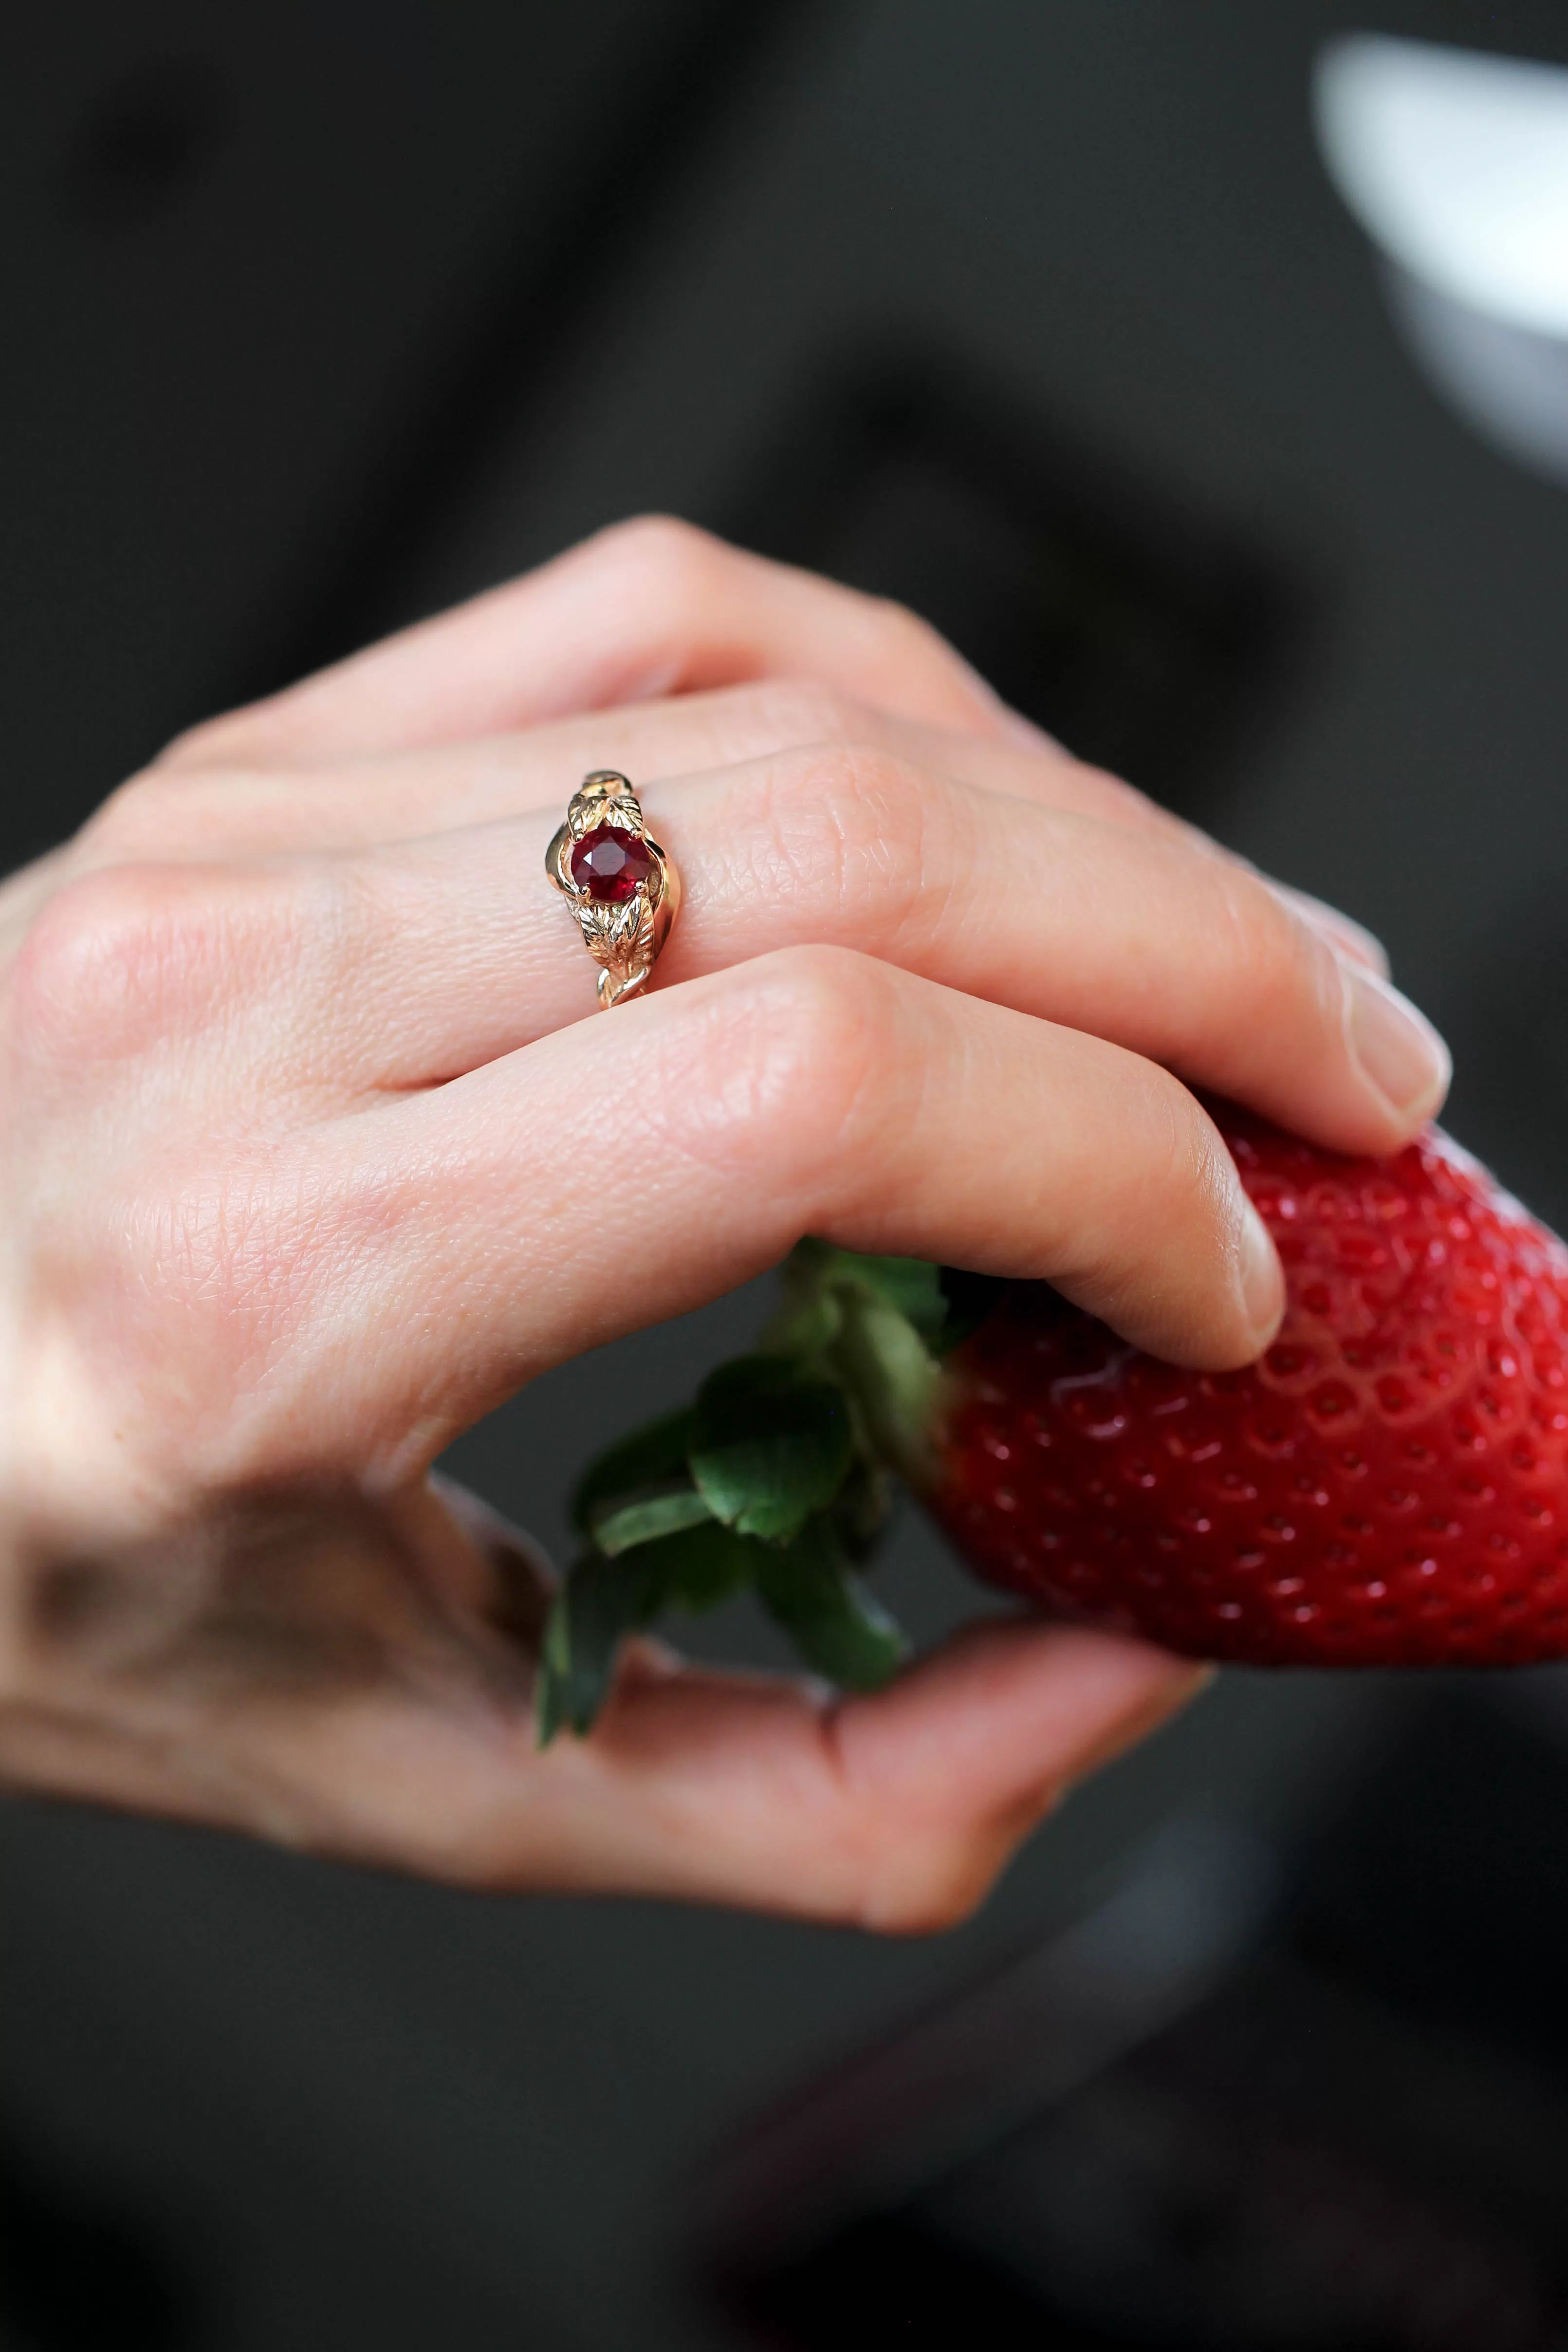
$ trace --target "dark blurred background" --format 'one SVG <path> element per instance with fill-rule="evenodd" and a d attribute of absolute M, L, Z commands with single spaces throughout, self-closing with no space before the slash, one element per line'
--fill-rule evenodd
<path fill-rule="evenodd" d="M 1372 245 L 1336 195 L 1313 138 L 1311 77 L 1324 43 L 1357 28 L 1568 64 L 1562 0 L 1390 0 L 1373 18 L 1327 0 L 277 0 L 268 8 L 57 0 L 9 24 L 0 95 L 2 845 L 11 865 L 58 838 L 173 731 L 642 509 L 665 508 L 922 606 L 1026 709 L 1259 860 L 1370 923 L 1458 1049 L 1452 1125 L 1540 1209 L 1568 1219 L 1562 747 L 1568 733 L 1568 490 L 1445 404 L 1403 340 Z M 0 2345 L 9 2347 L 562 2347 L 562 2352 L 919 2342 L 1281 2352 L 1542 2352 L 1568 2343 L 1567 1696 L 1556 1674 L 1476 1682 L 1228 1675 L 1186 1721 L 1074 1798 L 970 1927 L 911 1945 L 657 1906 L 468 1898 L 73 1809 L 13 1804 L 0 1815 Z M 602 1365 L 558 1373 L 463 1442 L 453 1466 L 551 1542 Z M 758 1315 L 747 1295 L 626 1347 L 616 1392 L 687 1381 Z M 931 1539 L 909 1526 L 887 1569 L 890 1599 L 929 1637 L 969 1605 Z M 714 1654 L 770 1656 L 767 1633 L 739 1609 L 701 1633 Z"/>

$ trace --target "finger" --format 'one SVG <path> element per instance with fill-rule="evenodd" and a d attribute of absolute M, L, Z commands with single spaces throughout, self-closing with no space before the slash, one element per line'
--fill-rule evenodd
<path fill-rule="evenodd" d="M 6 965 L 26 935 L 29 926 L 70 871 L 69 851 L 55 849 L 13 874 L 0 885 L 0 967 Z"/>
<path fill-rule="evenodd" d="M 1378 1153 L 1397 1150 L 1441 1106 L 1451 1067 L 1440 1038 L 1370 961 L 1374 942 L 1352 940 L 1255 872 L 1184 828 L 1131 825 L 1058 803 L 979 792 L 908 760 L 854 744 L 811 749 L 664 787 L 658 825 L 685 879 L 684 912 L 660 971 L 664 986 L 778 947 L 814 942 L 851 946 L 964 992 L 1104 1036 L 1335 1150 Z"/>
<path fill-rule="evenodd" d="M 977 1906 L 1016 1847 L 1076 1782 L 1156 1728 L 1205 1685 L 1205 1671 L 1124 1638 L 1013 1620 L 973 1625 L 878 1696 L 837 1701 L 818 1685 L 688 1670 L 646 1644 L 630 1654 L 592 1736 L 538 1750 L 525 1687 L 510 1701 L 493 1692 L 439 1706 L 395 1685 L 328 1706 L 236 1705 L 218 1724 L 132 1688 L 113 1724 L 37 1706 L 10 1708 L 0 1729 L 0 1768 L 10 1783 L 257 1832 L 285 1843 L 473 1885 L 674 1897 L 832 1920 L 881 1932 L 921 1933 L 956 1924 Z"/>
<path fill-rule="evenodd" d="M 1067 1788 L 1154 1727 L 1205 1679 L 1202 1670 L 1122 1638 L 993 1619 L 969 1629 L 877 1696 L 837 1701 L 817 1685 L 691 1671 L 651 1642 L 630 1644 L 593 1738 L 535 1748 L 531 1675 L 550 1578 L 534 1545 L 468 1498 L 437 1482 L 404 1490 L 386 1517 L 348 1496 L 318 1509 L 285 1496 L 175 1540 L 184 1573 L 161 1571 L 153 1553 L 97 1566 L 121 1591 L 109 1620 L 37 1619 L 0 1727 L 0 1772 L 8 1782 L 250 1830 L 289 1843 L 480 1884 L 675 1895 L 742 1903 L 908 1931 L 943 1924 L 971 1909 L 1015 1845 Z"/>
<path fill-rule="evenodd" d="M 244 853 L 329 849 L 407 839 L 542 808 L 559 809 L 578 775 L 606 765 L 645 781 L 709 771 L 806 746 L 873 747 L 960 782 L 1131 827 L 1152 827 L 1223 857 L 1231 854 L 1120 779 L 1075 759 L 1049 740 L 963 733 L 893 717 L 819 681 L 784 677 L 566 719 L 521 732 L 350 761 L 335 766 L 252 770 L 160 761 L 120 787 L 91 821 L 70 856 L 73 869 L 141 857 L 214 860 Z M 1260 876 L 1289 908 L 1322 932 L 1335 950 L 1388 977 L 1388 958 L 1370 931 L 1317 898 Z"/>
<path fill-rule="evenodd" d="M 1072 1784 L 1167 1718 L 1205 1683 L 1205 1672 L 1138 1643 L 1071 1629 L 993 1621 L 968 1629 L 882 1694 L 837 1702 L 802 1686 L 631 1665 L 590 1740 L 556 1742 L 524 1791 L 495 1790 L 496 1807 L 462 1855 L 458 1873 L 501 1884 L 675 1895 L 840 1920 L 884 1932 L 923 1932 L 954 1924 L 975 1908 L 1016 1847 Z"/>
<path fill-rule="evenodd" d="M 171 1196 L 126 1214 L 99 1289 L 82 1274 L 83 1349 L 117 1365 L 175 1297 L 186 1341 L 177 1360 L 142 1349 L 129 1395 L 116 1389 L 115 1440 L 145 1474 L 233 1489 L 258 1476 L 366 1475 L 379 1492 L 423 1470 L 458 1433 L 547 1365 L 710 1300 L 774 1265 L 801 1234 L 1015 1276 L 1048 1279 L 1137 1343 L 1173 1360 L 1224 1368 L 1252 1360 L 1274 1335 L 1284 1296 L 1278 1259 L 1212 1121 L 1173 1077 L 1121 1047 L 961 995 L 845 950 L 790 950 L 588 1020 L 441 1087 L 316 1127 L 296 1119 L 263 1134 L 241 1116 L 190 1166 L 170 1166 Z M 239 1383 L 244 1409 L 215 1415 L 209 1400 Z"/>
<path fill-rule="evenodd" d="M 273 698 L 192 730 L 165 755 L 176 764 L 282 765 L 487 735 L 557 717 L 763 677 L 815 677 L 895 714 L 984 734 L 1037 737 L 932 629 L 902 608 L 744 552 L 680 522 L 651 517 L 609 530 L 518 581 L 390 639 Z"/>
<path fill-rule="evenodd" d="M 1377 1153 L 1399 1148 L 1441 1100 L 1448 1061 L 1429 1025 L 1360 960 L 1343 954 L 1248 869 L 1175 834 L 1137 829 L 968 789 L 868 748 L 809 751 L 665 785 L 649 813 L 684 877 L 684 910 L 659 968 L 660 986 L 721 971 L 776 948 L 816 944 L 849 946 L 955 989 L 1103 1036 L 1332 1148 Z M 280 1099 L 294 1099 L 294 1073 L 307 1072 L 313 1100 L 431 1084 L 508 1054 L 593 1009 L 593 969 L 570 915 L 542 878 L 553 812 L 293 868 L 172 884 L 226 929 L 238 987 L 280 973 L 288 985 L 254 989 L 248 1006 L 224 1006 L 235 1036 L 247 1025 Z"/>
<path fill-rule="evenodd" d="M 739 764 L 790 749 L 848 744 L 876 748 L 980 788 L 1127 824 L 1154 825 L 1195 843 L 1204 837 L 1120 780 L 1086 765 L 1041 739 L 1041 748 L 896 719 L 838 690 L 807 679 L 773 679 L 567 719 L 521 732 L 314 767 L 253 769 L 158 763 L 130 780 L 105 803 L 79 839 L 75 866 L 172 856 L 199 861 L 273 851 L 339 848 L 406 839 L 537 810 L 561 810 L 582 774 L 614 766 L 649 791 L 661 780 Z"/>
<path fill-rule="evenodd" d="M 1262 877 L 1286 905 L 1324 933 L 1338 951 L 1364 965 L 1386 980 L 1390 971 L 1390 961 L 1384 944 L 1370 930 L 1341 910 L 1317 898 L 1270 877 Z"/>

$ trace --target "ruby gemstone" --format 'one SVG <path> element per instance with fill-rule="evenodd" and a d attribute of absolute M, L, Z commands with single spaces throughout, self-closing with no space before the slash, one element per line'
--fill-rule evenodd
<path fill-rule="evenodd" d="M 639 883 L 645 882 L 654 871 L 654 860 L 644 839 L 606 824 L 584 835 L 572 850 L 570 868 L 574 882 L 596 902 L 621 903 L 631 897 Z"/>

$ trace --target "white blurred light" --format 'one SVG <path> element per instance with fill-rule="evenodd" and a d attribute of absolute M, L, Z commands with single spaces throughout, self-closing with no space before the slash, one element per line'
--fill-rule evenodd
<path fill-rule="evenodd" d="M 1386 259 L 1394 310 L 1419 362 L 1453 403 L 1504 448 L 1568 478 L 1568 69 L 1374 35 L 1354 35 L 1331 42 L 1319 58 L 1314 96 L 1319 144 L 1335 186 Z"/>
<path fill-rule="evenodd" d="M 1568 69 L 1364 34 L 1331 42 L 1320 58 L 1316 79 L 1317 131 L 1331 173 L 1347 204 L 1390 257 L 1436 290 L 1521 328 L 1568 335 Z"/>

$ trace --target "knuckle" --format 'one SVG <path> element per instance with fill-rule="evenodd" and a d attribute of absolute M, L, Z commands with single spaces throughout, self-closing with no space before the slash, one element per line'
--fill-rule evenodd
<path fill-rule="evenodd" d="M 13 1045 L 26 1062 L 102 1062 L 134 1055 L 210 1012 L 234 955 L 234 911 L 204 868 L 117 866 L 87 871 L 68 882 L 40 908 L 18 952 L 10 985 Z"/>
<path fill-rule="evenodd" d="M 936 627 L 907 605 L 894 599 L 877 597 L 868 599 L 874 624 L 892 656 L 912 667 L 947 667 L 961 663 L 962 658 Z"/>
<path fill-rule="evenodd" d="M 225 770 L 251 762 L 265 750 L 273 716 L 313 683 L 310 680 L 207 717 L 181 730 L 156 754 L 146 773 L 158 775 L 207 768 Z"/>
<path fill-rule="evenodd" d="M 808 1045 L 819 1044 L 837 1053 L 859 1038 L 865 1018 L 861 992 L 868 975 L 862 959 L 852 951 L 832 946 L 811 944 L 780 950 L 776 959 L 776 983 L 782 990 L 793 1023 Z"/>
<path fill-rule="evenodd" d="M 841 1132 L 867 1084 L 871 1013 L 864 985 L 863 960 L 847 950 L 814 945 L 779 950 L 756 974 L 747 992 L 762 1067 L 757 1098 L 770 1112 L 768 1124 L 810 1142 L 828 1143 Z"/>
<path fill-rule="evenodd" d="M 229 730 L 229 721 L 226 717 L 198 721 L 179 732 L 156 754 L 153 766 L 154 771 L 180 772 L 206 765 L 210 752 Z"/>
<path fill-rule="evenodd" d="M 888 1029 L 884 968 L 847 950 L 814 946 L 781 949 L 742 968 L 722 992 L 709 997 L 676 1051 L 662 1095 L 680 1122 L 679 1139 L 686 1150 L 751 1182 L 764 1181 L 774 1199 L 820 1199 L 837 1163 L 859 1150 L 878 1095 L 878 1070 L 889 1059 L 876 1042 Z"/>
<path fill-rule="evenodd" d="M 65 884 L 38 912 L 19 951 L 13 972 L 12 1012 L 15 1043 L 25 1059 L 101 1058 L 123 1045 L 128 1025 L 144 1018 L 163 994 L 173 943 L 167 920 L 167 898 L 155 870 L 120 867 L 89 872 Z"/>
<path fill-rule="evenodd" d="M 165 751 L 160 764 L 133 775 L 111 793 L 81 830 L 79 843 L 89 855 L 125 856 L 134 852 L 154 858 L 188 835 L 187 821 L 197 761 L 182 757 L 176 764 Z"/>
<path fill-rule="evenodd" d="M 885 966 L 849 949 L 816 944 L 779 950 L 770 982 L 792 1071 L 806 1105 L 818 1098 L 825 1108 L 816 1123 L 835 1139 L 849 1127 L 852 1114 L 874 1087 L 877 1070 L 887 1059 L 885 1049 L 895 1017 L 890 975 Z"/>
<path fill-rule="evenodd" d="M 775 763 L 769 778 L 766 817 L 767 845 L 795 887 L 802 886 L 814 899 L 828 898 L 845 915 L 874 921 L 879 938 L 896 930 L 922 896 L 927 877 L 931 796 L 919 772 L 874 746 L 847 741 L 824 744 Z"/>
<path fill-rule="evenodd" d="M 842 1911 L 851 1923 L 872 1933 L 910 1937 L 943 1933 L 963 1925 L 979 1908 L 1019 1838 L 1039 1818 L 1037 1806 L 1020 1821 L 978 1819 L 933 1822 L 927 1813 L 915 1827 L 903 1806 L 880 1802 L 869 1794 L 847 1796 L 833 1876 L 838 1887 Z"/>
<path fill-rule="evenodd" d="M 948 1844 L 927 1846 L 924 1852 L 912 1852 L 894 1866 L 880 1865 L 867 1874 L 854 1913 L 855 1924 L 870 1932 L 900 1937 L 924 1937 L 953 1931 L 974 1915 L 994 1883 L 1000 1859 Z M 906 1847 L 917 1848 L 921 1841 L 905 1838 Z"/>
<path fill-rule="evenodd" d="M 682 604 L 704 593 L 731 552 L 719 539 L 679 518 L 658 513 L 637 516 L 611 525 L 595 543 L 615 569 L 637 574 L 653 593 Z"/>

